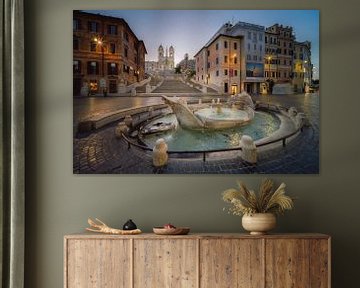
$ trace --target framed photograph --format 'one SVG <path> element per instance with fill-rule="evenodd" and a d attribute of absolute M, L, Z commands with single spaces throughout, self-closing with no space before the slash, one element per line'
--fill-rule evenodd
<path fill-rule="evenodd" d="M 80 174 L 319 174 L 319 102 L 319 10 L 74 10 L 73 18 L 73 173 Z"/>

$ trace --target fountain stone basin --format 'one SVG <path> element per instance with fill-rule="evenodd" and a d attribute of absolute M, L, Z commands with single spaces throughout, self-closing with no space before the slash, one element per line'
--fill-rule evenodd
<path fill-rule="evenodd" d="M 223 129 L 235 127 L 245 125 L 249 123 L 252 119 L 251 115 L 251 111 L 241 110 L 237 110 L 229 108 L 224 108 L 222 107 L 220 112 L 216 107 L 216 109 L 212 108 L 207 108 L 201 109 L 193 113 L 204 123 L 204 128 L 215 129 Z"/>
<path fill-rule="evenodd" d="M 189 107 L 187 103 L 177 98 L 171 98 L 166 96 L 162 96 L 167 104 L 171 107 L 180 125 L 184 128 L 197 130 L 198 129 L 225 129 L 244 125 L 250 122 L 254 117 L 254 113 L 253 103 L 250 96 L 247 94 L 245 95 L 240 95 L 240 97 L 246 100 L 245 102 L 250 104 L 244 106 L 241 110 L 233 109 L 224 107 L 223 108 L 219 98 L 215 106 L 198 110 L 194 112 Z"/>

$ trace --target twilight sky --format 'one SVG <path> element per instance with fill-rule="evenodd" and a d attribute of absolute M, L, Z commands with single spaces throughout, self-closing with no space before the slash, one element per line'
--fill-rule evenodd
<path fill-rule="evenodd" d="M 185 53 L 189 53 L 191 59 L 205 44 L 223 24 L 229 21 L 234 22 L 241 21 L 261 25 L 267 27 L 277 23 L 287 26 L 293 26 L 297 41 L 310 41 L 312 45 L 312 61 L 315 67 L 314 78 L 318 78 L 319 62 L 319 10 L 85 10 L 86 12 L 95 13 L 122 18 L 127 22 L 139 39 L 143 40 L 147 49 L 146 60 L 157 60 L 157 49 L 161 43 L 164 47 L 173 45 L 175 49 L 175 64 L 182 60 Z"/>

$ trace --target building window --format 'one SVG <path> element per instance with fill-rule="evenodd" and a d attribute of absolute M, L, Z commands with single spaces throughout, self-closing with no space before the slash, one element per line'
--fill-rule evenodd
<path fill-rule="evenodd" d="M 247 60 L 251 60 L 251 55 L 247 55 Z"/>
<path fill-rule="evenodd" d="M 219 75 L 219 71 L 217 69 L 216 74 L 217 78 Z"/>
<path fill-rule="evenodd" d="M 251 48 L 250 47 L 250 43 L 248 43 L 248 50 L 249 52 Z"/>
<path fill-rule="evenodd" d="M 253 41 L 257 41 L 257 33 L 253 32 Z"/>
<path fill-rule="evenodd" d="M 256 44 L 254 44 L 254 50 L 258 49 L 257 48 Z"/>
<path fill-rule="evenodd" d="M 238 70 L 235 69 L 234 72 L 234 76 L 238 76 Z"/>
<path fill-rule="evenodd" d="M 234 64 L 237 64 L 237 57 L 235 55 L 234 60 Z"/>
<path fill-rule="evenodd" d="M 227 46 L 227 41 L 224 41 L 224 47 L 226 50 Z"/>
<path fill-rule="evenodd" d="M 287 53 L 287 49 L 284 49 L 284 55 L 288 54 Z"/>
<path fill-rule="evenodd" d="M 216 64 L 219 64 L 219 58 L 217 56 L 216 60 Z"/>
<path fill-rule="evenodd" d="M 125 47 L 124 50 L 124 55 L 127 59 L 128 55 L 128 48 Z"/>
<path fill-rule="evenodd" d="M 284 78 L 288 77 L 287 76 L 287 72 L 284 72 Z"/>
<path fill-rule="evenodd" d="M 219 47 L 219 43 L 216 43 L 216 49 L 217 51 Z"/>
<path fill-rule="evenodd" d="M 289 48 L 292 48 L 292 44 L 293 43 L 289 42 Z"/>
<path fill-rule="evenodd" d="M 73 63 L 73 73 L 76 74 L 77 74 L 81 73 L 81 62 L 78 60 L 74 60 Z"/>
<path fill-rule="evenodd" d="M 248 32 L 248 39 L 251 39 L 251 32 Z"/>
<path fill-rule="evenodd" d="M 253 60 L 256 61 L 257 61 L 257 55 L 253 55 Z"/>
<path fill-rule="evenodd" d="M 262 41 L 263 39 L 263 34 L 261 33 L 259 33 L 259 41 Z"/>
<path fill-rule="evenodd" d="M 117 32 L 117 26 L 115 25 L 108 25 L 108 34 L 111 35 L 115 35 L 119 34 Z"/>
<path fill-rule="evenodd" d="M 224 75 L 228 75 L 228 70 L 226 68 L 224 71 Z"/>
<path fill-rule="evenodd" d="M 286 47 L 286 42 L 284 40 L 283 45 L 283 47 Z"/>
<path fill-rule="evenodd" d="M 210 66 L 210 62 L 207 63 L 207 67 L 209 70 Z"/>
<path fill-rule="evenodd" d="M 88 30 L 91 32 L 99 32 L 99 23 L 98 23 L 94 21 L 89 21 L 88 24 Z"/>
<path fill-rule="evenodd" d="M 202 81 L 203 79 L 203 74 L 201 77 Z"/>
<path fill-rule="evenodd" d="M 237 50 L 237 44 L 238 43 L 234 42 L 234 50 Z"/>
<path fill-rule="evenodd" d="M 118 68 L 117 63 L 108 63 L 108 75 L 118 75 Z"/>
<path fill-rule="evenodd" d="M 129 41 L 129 36 L 127 32 L 125 32 L 124 37 L 127 42 Z"/>
<path fill-rule="evenodd" d="M 208 58 L 210 55 L 210 51 L 208 49 L 207 54 Z"/>
<path fill-rule="evenodd" d="M 73 19 L 73 29 L 74 31 L 79 30 L 80 30 L 81 26 L 80 28 L 80 20 L 78 19 Z"/>
<path fill-rule="evenodd" d="M 287 62 L 285 58 L 284 61 L 284 65 L 287 65 Z"/>
<path fill-rule="evenodd" d="M 275 72 L 271 72 L 271 77 L 275 78 L 273 77 L 275 77 Z"/>
<path fill-rule="evenodd" d="M 73 49 L 75 50 L 79 50 L 79 39 L 76 37 L 74 37 L 73 40 Z"/>
<path fill-rule="evenodd" d="M 93 41 L 90 43 L 90 51 L 95 52 L 96 52 L 97 48 L 97 43 Z"/>
<path fill-rule="evenodd" d="M 268 43 L 268 39 L 266 35 L 265 37 L 265 43 L 267 44 Z"/>
<path fill-rule="evenodd" d="M 116 52 L 116 44 L 114 43 L 110 43 L 110 52 L 111 54 L 115 54 Z"/>
<path fill-rule="evenodd" d="M 228 61 L 228 56 L 225 55 L 224 58 L 224 63 L 227 63 Z"/>
<path fill-rule="evenodd" d="M 91 75 L 98 75 L 99 70 L 99 66 L 97 62 L 95 61 L 89 61 L 88 64 L 88 74 Z"/>

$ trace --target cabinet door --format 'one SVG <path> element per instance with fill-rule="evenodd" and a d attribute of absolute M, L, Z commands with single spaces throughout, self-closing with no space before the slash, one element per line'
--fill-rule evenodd
<path fill-rule="evenodd" d="M 255 288 L 263 287 L 264 283 L 264 278 L 263 247 L 262 240 L 258 239 L 204 239 L 200 241 L 200 287 L 205 288 L 211 287 L 214 288 L 234 288 L 238 287 Z"/>
<path fill-rule="evenodd" d="M 325 288 L 330 287 L 330 273 L 331 269 L 330 265 L 330 240 L 326 239 L 312 239 L 310 242 L 310 288 Z"/>
<path fill-rule="evenodd" d="M 197 265 L 197 240 L 189 239 L 140 239 L 134 241 L 134 288 L 185 288 L 197 287 L 197 276 L 198 272 Z"/>
<path fill-rule="evenodd" d="M 70 288 L 101 288 L 105 287 L 110 288 L 127 288 L 131 287 L 131 251 L 130 240 L 88 239 L 68 239 L 66 252 L 67 254 L 67 268 L 65 278 L 65 287 Z"/>
<path fill-rule="evenodd" d="M 309 249 L 311 240 L 305 239 L 266 239 L 266 288 L 286 288 L 290 287 L 295 288 L 299 288 L 310 287 L 309 283 L 310 277 L 310 253 Z"/>

